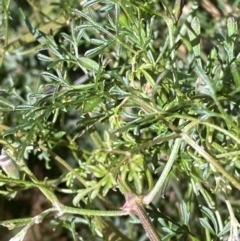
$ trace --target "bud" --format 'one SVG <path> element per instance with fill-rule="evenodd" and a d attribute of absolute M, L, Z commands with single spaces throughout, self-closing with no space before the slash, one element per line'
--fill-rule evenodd
<path fill-rule="evenodd" d="M 19 179 L 19 171 L 14 161 L 7 155 L 6 150 L 4 147 L 1 152 L 0 159 L 0 165 L 3 170 L 7 175 L 8 176 L 15 179 Z"/>

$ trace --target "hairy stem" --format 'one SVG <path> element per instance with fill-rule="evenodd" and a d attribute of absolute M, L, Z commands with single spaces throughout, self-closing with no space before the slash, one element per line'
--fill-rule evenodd
<path fill-rule="evenodd" d="M 146 212 L 144 208 L 143 196 L 139 196 L 133 193 L 129 186 L 128 186 L 126 182 L 122 181 L 119 177 L 118 182 L 121 190 L 125 197 L 126 201 L 127 202 L 123 205 L 122 210 L 135 214 L 140 220 L 145 231 L 151 241 L 161 241 L 160 237 L 158 235 L 156 230 Z"/>

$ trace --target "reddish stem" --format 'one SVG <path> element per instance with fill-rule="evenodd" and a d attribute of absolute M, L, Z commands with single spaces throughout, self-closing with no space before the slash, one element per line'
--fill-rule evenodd
<path fill-rule="evenodd" d="M 161 241 L 154 226 L 153 226 L 151 221 L 146 212 L 144 208 L 143 201 L 143 196 L 137 196 L 137 195 L 133 193 L 130 193 L 126 194 L 126 202 L 122 208 L 124 210 L 134 214 L 139 218 L 142 224 L 142 225 L 148 236 L 151 241 Z"/>

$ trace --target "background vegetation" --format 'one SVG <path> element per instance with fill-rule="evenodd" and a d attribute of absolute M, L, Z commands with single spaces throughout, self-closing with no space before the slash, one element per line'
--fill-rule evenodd
<path fill-rule="evenodd" d="M 240 19 L 239 1 L 170 1 L 109 0 L 64 1 L 60 0 L 24 1 L 3 0 L 1 4 L 0 55 L 0 142 L 2 149 L 0 164 L 2 168 L 0 175 L 0 239 L 4 241 L 51 240 L 106 240 L 110 241 L 133 240 L 224 240 L 239 240 L 240 140 L 239 116 L 240 94 L 239 54 L 240 47 L 238 25 Z"/>

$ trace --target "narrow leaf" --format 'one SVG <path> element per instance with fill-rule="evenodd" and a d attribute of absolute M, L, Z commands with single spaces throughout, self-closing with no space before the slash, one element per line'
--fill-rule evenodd
<path fill-rule="evenodd" d="M 82 66 L 88 70 L 96 72 L 98 72 L 99 68 L 100 68 L 99 64 L 95 61 L 89 58 L 84 57 L 80 57 L 78 60 L 81 66 Z"/>

